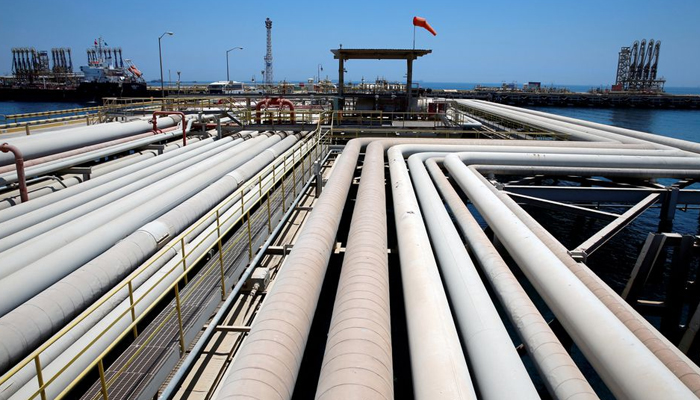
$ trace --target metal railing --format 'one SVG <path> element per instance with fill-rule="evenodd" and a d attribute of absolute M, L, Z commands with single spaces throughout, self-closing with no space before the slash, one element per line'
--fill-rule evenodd
<path fill-rule="evenodd" d="M 258 214 L 257 219 L 267 216 L 268 230 L 273 230 L 271 204 L 280 199 L 284 210 L 289 200 L 285 186 L 285 179 L 290 176 L 295 184 L 292 190 L 292 198 L 296 197 L 296 183 L 299 176 L 302 180 L 313 173 L 313 161 L 322 158 L 328 151 L 328 144 L 318 122 L 316 131 L 307 139 L 291 148 L 203 217 L 160 250 L 152 257 L 58 332 L 0 378 L 1 386 L 25 367 L 33 363 L 36 374 L 35 378 L 38 388 L 29 398 L 47 399 L 46 390 L 96 343 L 109 332 L 117 332 L 116 338 L 79 373 L 77 377 L 54 398 L 58 399 L 65 398 L 78 383 L 96 368 L 100 381 L 102 398 L 109 400 L 109 387 L 124 370 L 107 380 L 103 360 L 127 334 L 139 335 L 137 325 L 164 299 L 174 296 L 177 305 L 167 318 L 152 334 L 159 332 L 165 325 L 165 321 L 177 318 L 179 329 L 181 355 L 186 351 L 183 332 L 181 303 L 187 299 L 180 296 L 180 286 L 188 283 L 188 275 L 207 254 L 209 250 L 216 248 L 218 252 L 222 300 L 226 295 L 223 257 L 240 241 L 248 240 L 247 249 L 249 260 L 255 255 L 250 226 L 258 220 L 251 220 L 250 213 L 255 207 L 267 207 L 267 213 Z M 51 377 L 43 376 L 41 356 L 52 345 L 107 303 L 115 300 L 119 303 L 128 300 L 129 305 L 103 330 L 97 335 Z M 148 288 L 137 288 L 133 282 L 174 249 L 180 260 Z M 137 306 L 166 279 L 172 279 L 171 283 L 152 301 L 142 310 L 137 312 Z M 199 242 L 187 251 L 187 238 L 201 228 L 210 230 Z M 237 233 L 233 241 L 224 246 L 223 241 L 235 226 L 246 227 Z M 203 250 L 197 248 L 214 234 L 216 240 Z M 118 330 L 117 323 L 125 318 L 129 318 L 131 322 L 125 328 Z M 202 251 L 194 260 L 189 260 L 196 250 Z M 130 365 L 142 349 L 129 360 Z M 214 219 L 214 227 L 206 226 Z M 147 343 L 154 338 L 148 337 Z"/>

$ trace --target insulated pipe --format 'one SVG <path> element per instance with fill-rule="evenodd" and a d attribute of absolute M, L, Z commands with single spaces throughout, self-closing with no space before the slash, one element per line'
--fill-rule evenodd
<path fill-rule="evenodd" d="M 427 159 L 426 164 L 427 169 L 455 219 L 457 227 L 466 239 L 470 252 L 476 257 L 486 277 L 524 344 L 551 396 L 556 399 L 588 399 L 593 400 L 598 398 L 594 391 L 540 313 L 509 268 L 436 163 L 435 159 Z"/>
<path fill-rule="evenodd" d="M 154 221 L 150 222 L 74 272 L 4 316 L 0 320 L 0 337 L 4 345 L 0 346 L 0 371 L 4 370 L 25 355 L 72 319 L 75 315 L 83 310 L 153 254 L 172 237 L 180 233 L 205 213 L 270 163 L 281 153 L 294 145 L 298 139 L 294 136 L 290 136 L 268 149 Z M 50 308 L 57 310 L 49 314 L 35 311 Z"/>
<path fill-rule="evenodd" d="M 362 172 L 340 276 L 330 327 L 315 398 L 320 399 L 382 399 L 389 400 L 394 398 L 388 270 L 386 206 L 384 176 L 384 148 L 380 142 L 374 142 L 367 147 L 362 167 Z"/>
<path fill-rule="evenodd" d="M 62 200 L 81 193 L 81 197 L 91 189 L 113 181 L 119 178 L 139 171 L 144 170 L 153 165 L 160 164 L 159 170 L 164 169 L 171 159 L 187 152 L 190 158 L 199 153 L 192 150 L 201 146 L 216 147 L 214 140 L 210 138 L 202 141 L 185 149 L 181 147 L 174 149 L 156 157 L 155 155 L 143 160 L 137 160 L 137 163 L 113 171 L 109 171 L 96 177 L 84 182 L 80 179 L 78 187 L 74 184 L 70 187 L 50 195 L 35 199 L 31 203 L 19 204 L 9 209 L 0 210 L 0 223 L 16 218 L 20 216 L 25 217 L 31 212 L 45 207 L 52 206 Z M 83 202 L 87 202 L 91 198 L 85 198 Z M 4 226 L 0 225 L 1 230 Z"/>
<path fill-rule="evenodd" d="M 501 104 L 489 103 L 498 107 L 510 109 L 516 109 L 521 112 L 529 114 L 536 115 L 555 120 L 584 126 L 617 134 L 630 137 L 635 138 L 649 142 L 672 147 L 695 153 L 700 153 L 700 144 L 684 140 L 657 135 L 650 133 L 623 128 L 567 117 L 531 110 L 518 108 Z"/>
<path fill-rule="evenodd" d="M 598 130 L 591 131 L 580 126 L 569 124 L 563 124 L 560 122 L 536 116 L 520 113 L 516 110 L 507 110 L 493 106 L 493 103 L 485 102 L 478 102 L 470 100 L 456 100 L 457 103 L 475 109 L 483 111 L 499 116 L 512 119 L 519 122 L 537 126 L 556 132 L 566 133 L 579 140 L 610 141 L 621 143 L 648 143 L 647 141 Z M 667 149 L 668 146 L 661 146 Z"/>
<path fill-rule="evenodd" d="M 247 395 L 257 398 L 266 398 L 280 394 L 282 398 L 289 398 L 292 393 L 319 293 L 336 234 L 340 217 L 351 182 L 360 148 L 373 141 L 380 141 L 386 146 L 413 143 L 432 144 L 434 139 L 382 139 L 364 138 L 351 140 L 335 164 L 332 176 L 300 235 L 300 242 L 296 243 L 284 268 L 280 270 L 278 277 L 251 329 L 248 337 L 230 367 L 230 373 L 223 383 L 217 398 L 234 397 L 238 395 Z M 513 145 L 553 147 L 563 145 L 555 142 L 535 142 L 504 140 L 460 140 L 440 139 L 442 144 L 499 145 Z M 283 321 L 291 321 L 300 334 L 283 338 L 284 342 L 266 346 L 268 338 L 276 338 L 274 330 L 285 332 L 288 323 Z M 600 143 L 565 143 L 569 147 L 601 148 L 605 147 L 640 148 L 639 145 L 611 145 Z M 434 374 L 424 375 L 420 371 L 414 370 L 414 381 L 429 380 Z M 297 276 L 304 276 L 303 284 L 299 285 Z M 273 382 L 274 388 L 261 382 Z M 441 389 L 425 396 L 435 396 Z M 419 333 L 425 324 L 418 324 Z"/>
<path fill-rule="evenodd" d="M 424 157 L 428 157 L 430 153 L 414 154 L 407 159 L 415 192 L 420 202 L 420 209 L 423 215 L 448 294 L 452 308 L 480 394 L 481 399 L 539 399 L 539 396 L 487 291 L 470 257 L 462 243 L 460 236 L 445 208 L 423 164 Z"/>
<path fill-rule="evenodd" d="M 230 158 L 227 152 L 189 168 L 176 177 L 178 181 L 191 178 L 186 186 L 181 184 L 144 202 L 151 195 L 159 194 L 173 183 L 173 179 L 167 179 L 149 187 L 147 192 L 143 192 L 132 195 L 112 205 L 90 213 L 74 222 L 43 234 L 23 244 L 0 254 L 0 258 L 7 268 L 16 272 L 0 280 L 0 292 L 6 290 L 7 295 L 0 299 L 0 314 L 4 314 L 103 252 L 148 220 L 167 211 L 205 187 L 231 169 L 240 165 L 261 151 L 280 140 L 279 136 L 274 136 L 252 147 L 249 152 Z M 31 247 L 33 254 L 27 254 L 26 249 Z M 27 265 L 26 260 L 32 260 L 31 264 Z"/>
<path fill-rule="evenodd" d="M 320 291 L 329 258 L 333 248 L 343 206 L 347 197 L 361 145 L 352 140 L 337 163 L 343 164 L 334 171 L 333 179 L 329 180 L 311 215 L 302 229 L 292 251 L 287 258 L 285 266 L 279 271 L 276 280 L 256 318 L 246 339 L 229 368 L 229 374 L 221 384 L 217 399 L 248 397 L 256 399 L 291 398 Z"/>
<path fill-rule="evenodd" d="M 0 147 L 0 152 L 4 153 L 11 152 L 13 153 L 15 162 L 17 178 L 19 182 L 19 186 L 21 199 L 22 202 L 26 202 L 29 200 L 28 196 L 25 176 L 24 163 L 22 152 L 16 147 L 7 143 L 3 143 Z"/>
<path fill-rule="evenodd" d="M 9 138 L 7 142 L 20 148 L 27 160 L 70 150 L 81 147 L 134 135 L 152 130 L 149 122 L 140 120 L 123 123 L 109 123 L 84 127 L 53 131 L 35 135 Z M 177 118 L 165 117 L 158 120 L 158 128 L 166 128 L 174 125 L 178 122 Z M 0 165 L 7 165 L 13 161 L 10 157 L 0 154 Z"/>
<path fill-rule="evenodd" d="M 551 253 L 508 208 L 504 206 L 490 190 L 455 154 L 445 156 L 445 165 L 460 186 L 472 201 L 492 229 L 552 310 L 613 393 L 620 398 L 650 399 L 667 398 L 695 398 L 692 392 L 643 345 L 561 262 L 558 258 Z M 597 326 L 590 326 L 593 320 Z M 597 329 L 603 325 L 607 329 Z M 630 365 L 639 367 L 630 369 Z"/>
<path fill-rule="evenodd" d="M 146 138 L 139 136 L 130 141 L 105 148 L 97 149 L 81 154 L 74 155 L 31 166 L 27 168 L 27 176 L 38 176 L 102 158 L 151 144 L 161 141 L 170 139 L 177 136 L 177 132 L 166 132 L 158 135 L 147 134 Z M 0 185 L 5 185 L 11 183 L 16 182 L 17 176 L 13 171 L 0 174 Z M 35 159 L 31 161 L 39 161 L 42 159 Z"/>
<path fill-rule="evenodd" d="M 148 149 L 136 150 L 130 155 L 106 161 L 93 167 L 90 173 L 90 179 L 86 181 L 82 174 L 71 174 L 61 175 L 61 178 L 50 175 L 44 175 L 35 179 L 38 183 L 34 185 L 28 184 L 28 191 L 33 200 L 65 189 L 88 181 L 105 174 L 147 159 L 156 157 L 167 153 L 182 147 L 181 142 L 171 142 L 162 149 Z M 0 199 L 0 211 L 14 206 L 19 203 L 19 196 L 17 191 L 3 193 Z M 208 137 L 192 137 L 188 139 L 191 146 L 194 143 L 200 143 Z M 54 183 L 48 183 L 47 179 L 51 179 Z"/>
<path fill-rule="evenodd" d="M 506 206 L 563 262 L 620 320 L 680 379 L 700 398 L 700 368 L 667 339 L 630 305 L 583 263 L 576 262 L 570 255 L 567 249 L 515 202 L 508 196 L 494 188 L 483 176 L 478 176 Z"/>
<path fill-rule="evenodd" d="M 53 203 L 32 212 L 26 212 L 15 218 L 4 223 L 0 227 L 0 236 L 4 236 L 0 241 L 0 251 L 6 251 L 31 239 L 101 208 L 130 195 L 137 195 L 140 190 L 149 190 L 149 185 L 169 179 L 179 172 L 183 170 L 218 154 L 233 148 L 241 143 L 243 139 L 238 139 L 222 145 L 218 142 L 201 147 L 194 151 L 179 155 L 165 162 L 141 169 L 131 174 L 114 179 L 110 176 L 99 181 L 105 184 L 78 193 L 60 201 L 52 196 L 46 199 Z M 0 278 L 6 276 L 11 268 L 7 267 L 0 270 Z M 253 143 L 243 143 L 236 152 L 243 151 Z"/>
<path fill-rule="evenodd" d="M 58 153 L 43 157 L 34 159 L 25 163 L 25 167 L 28 167 L 68 157 L 85 153 L 89 151 L 97 150 L 116 145 L 126 143 L 146 137 L 152 137 L 152 133 L 143 133 L 133 136 L 114 140 L 80 148 L 62 153 Z M 13 166 L 10 165 L 6 166 L 0 167 L 0 174 L 4 174 L 13 170 Z"/>
<path fill-rule="evenodd" d="M 120 333 L 131 323 L 131 319 L 123 317 L 130 307 L 129 294 L 125 287 L 119 295 L 115 295 L 89 315 L 75 327 L 53 344 L 42 354 L 44 379 L 49 379 L 59 371 L 63 370 L 74 358 L 78 358 L 58 379 L 55 384 L 62 387 L 67 385 L 96 357 L 117 338 Z M 179 276 L 170 272 L 177 268 L 181 268 L 180 259 L 174 259 L 165 263 L 166 257 L 161 257 L 133 280 L 134 298 L 139 300 L 134 310 L 137 317 Z M 14 377 L 12 382 L 6 382 L 7 393 L 12 392 L 17 399 L 25 398 L 37 390 L 34 367 L 30 363 Z M 219 229 L 214 222 L 192 242 L 185 246 L 186 262 L 188 266 L 202 255 L 208 246 L 216 242 L 216 235 L 211 234 Z M 240 205 L 243 200 L 234 198 L 230 200 L 233 204 L 227 212 L 220 216 L 221 231 L 227 231 L 235 222 L 240 215 Z M 264 191 L 274 185 L 274 176 L 282 176 L 294 166 L 288 165 L 279 165 L 276 169 L 276 173 L 270 173 L 262 181 Z M 246 193 L 245 204 L 251 204 L 260 199 L 260 191 L 254 190 Z M 183 254 L 177 249 L 171 248 L 168 253 Z M 61 391 L 55 387 L 48 390 Z M 86 351 L 82 350 L 94 342 Z"/>
<path fill-rule="evenodd" d="M 186 375 L 201 353 L 215 331 L 216 326 L 220 324 L 234 301 L 238 298 L 238 294 L 252 273 L 266 255 L 266 250 L 279 235 L 288 220 L 295 211 L 301 197 L 301 195 L 295 199 L 274 229 L 261 247 L 261 249 L 250 262 L 224 303 L 220 306 L 216 314 L 212 319 L 187 356 L 177 369 L 176 374 L 170 379 L 166 388 L 160 393 L 159 400 L 170 400 L 177 391 Z M 313 180 L 309 180 L 299 193 L 306 193 Z M 328 153 L 322 164 L 327 160 Z"/>

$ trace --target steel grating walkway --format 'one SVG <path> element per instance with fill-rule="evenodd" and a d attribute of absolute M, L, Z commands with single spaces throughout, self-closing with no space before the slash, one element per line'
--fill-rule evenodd
<path fill-rule="evenodd" d="M 174 297 L 149 324 L 104 373 L 107 383 L 114 379 L 108 386 L 109 399 L 133 399 L 145 395 L 152 398 L 153 394 L 143 392 L 157 390 L 163 382 L 154 382 L 154 378 L 161 373 L 165 364 L 174 357 L 176 362 L 181 358 L 179 352 L 179 328 L 177 318 L 172 316 L 176 308 L 176 301 Z M 195 326 L 198 319 L 202 317 L 208 305 L 215 297 L 217 308 L 221 301 L 220 270 L 216 266 L 219 261 L 218 257 L 213 257 L 189 280 L 190 284 L 185 286 L 180 292 L 183 330 L 188 333 L 193 331 L 195 337 L 201 332 L 201 326 Z M 232 246 L 224 256 L 225 274 L 228 279 L 241 273 L 243 268 L 248 264 L 248 240 L 240 240 L 235 242 L 242 233 L 247 237 L 247 226 L 244 222 L 222 245 L 225 250 L 234 242 Z M 296 188 L 291 184 L 295 175 L 290 171 L 284 180 L 285 196 L 272 197 L 270 210 L 275 210 L 274 220 L 278 221 L 282 215 L 282 200 L 292 203 L 294 192 L 298 194 L 313 173 L 309 167 L 303 177 L 301 173 L 296 176 Z M 267 237 L 267 207 L 258 207 L 251 215 L 251 232 L 256 249 Z M 97 380 L 80 399 L 86 400 L 102 398 L 101 381 Z M 281 184 L 275 192 L 283 190 Z M 192 285 L 202 279 L 200 285 Z M 162 324 L 162 330 L 157 331 Z M 154 338 L 148 341 L 153 334 Z M 311 152 L 307 157 L 312 157 Z M 166 376 L 171 372 L 167 371 Z"/>

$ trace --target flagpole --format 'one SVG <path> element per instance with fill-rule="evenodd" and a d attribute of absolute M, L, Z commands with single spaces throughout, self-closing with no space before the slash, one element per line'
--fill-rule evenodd
<path fill-rule="evenodd" d="M 413 35 L 413 50 L 415 50 L 415 37 L 416 27 L 414 24 Z"/>

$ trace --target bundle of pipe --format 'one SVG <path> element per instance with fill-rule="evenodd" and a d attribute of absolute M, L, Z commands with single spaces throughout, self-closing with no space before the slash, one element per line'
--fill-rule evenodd
<path fill-rule="evenodd" d="M 52 301 L 65 304 L 64 312 L 73 312 L 74 302 L 87 304 L 81 296 L 91 296 L 91 290 L 101 290 L 100 283 L 93 282 L 95 276 L 105 276 L 114 275 L 112 263 L 143 255 L 134 253 L 135 246 L 145 246 L 141 239 L 148 241 L 154 240 L 143 235 L 156 226 L 169 226 L 169 229 L 182 230 L 191 223 L 183 221 L 179 216 L 183 214 L 193 215 L 202 213 L 265 167 L 280 154 L 297 142 L 298 138 L 292 135 L 267 149 L 157 220 L 152 222 L 79 270 L 79 274 L 65 278 L 49 295 L 41 294 L 31 301 L 32 305 L 26 304 L 1 319 L 0 324 L 4 325 L 8 316 L 7 326 L 17 329 L 30 328 L 35 323 L 47 327 L 46 315 L 30 311 L 37 305 Z M 52 376 L 80 353 L 80 361 L 69 365 L 68 370 L 61 375 L 49 393 L 58 393 L 58 387 L 67 385 L 90 361 L 108 346 L 131 320 L 122 318 L 131 303 L 126 299 L 128 291 L 122 296 L 115 296 L 72 330 L 69 335 L 63 337 L 42 354 L 44 378 Z M 137 303 L 134 315 L 139 316 L 148 306 L 178 275 L 169 273 L 179 264 L 179 258 L 167 263 L 168 257 L 160 257 L 159 263 L 150 265 L 148 271 L 133 281 L 134 299 L 146 296 Z M 3 387 L 8 395 L 24 385 L 12 398 L 23 398 L 37 390 L 36 382 L 32 380 L 35 370 L 26 367 L 12 378 L 11 384 Z M 22 338 L 7 336 L 8 340 L 20 346 L 25 346 L 21 339 L 27 340 L 38 334 L 29 329 Z M 197 246 L 197 251 L 185 249 L 188 261 L 198 258 L 207 246 Z M 73 295 L 60 290 L 62 286 L 75 288 L 88 285 Z M 251 192 L 245 204 L 253 203 L 259 194 L 257 190 Z M 263 180 L 266 188 L 272 184 L 273 173 L 271 171 Z M 23 312 L 27 310 L 34 320 L 29 324 L 21 321 L 28 316 Z M 98 340 L 84 352 L 80 351 L 97 336 Z M 276 172 L 281 177 L 288 167 L 281 165 Z M 152 251 L 163 243 L 153 243 Z M 105 333 L 101 333 L 108 325 L 113 327 Z M 229 216 L 224 214 L 220 219 L 227 220 Z M 238 212 L 239 208 L 233 207 L 233 213 Z M 234 219 L 227 221 L 230 226 Z M 220 229 L 228 229 L 226 224 Z M 144 248 L 139 251 L 149 252 Z"/>
<path fill-rule="evenodd" d="M 504 109 L 546 118 L 550 120 L 564 122 L 570 125 L 587 127 L 599 131 L 603 131 L 638 139 L 648 142 L 680 149 L 694 153 L 700 153 L 700 144 L 680 139 L 639 131 L 578 119 L 532 110 L 502 104 L 486 102 L 478 100 L 473 101 L 483 104 L 486 104 Z"/>
<path fill-rule="evenodd" d="M 105 161 L 92 167 L 90 171 L 90 180 L 150 158 L 154 158 L 172 151 L 183 147 L 182 142 L 178 135 L 172 140 L 168 141 L 169 134 L 164 134 L 163 139 L 164 143 L 162 148 L 158 149 L 153 148 L 139 149 L 135 149 L 132 154 L 111 160 Z M 54 175 L 50 172 L 27 182 L 29 194 L 32 204 L 39 198 L 65 189 L 83 183 L 87 183 L 84 175 L 79 173 Z M 4 191 L 0 200 L 0 211 L 20 204 L 18 190 Z M 205 136 L 190 137 L 188 140 L 188 148 L 204 140 L 212 141 L 211 135 Z"/>
<path fill-rule="evenodd" d="M 175 127 L 163 130 L 163 132 L 156 134 L 149 132 L 111 141 L 83 147 L 61 153 L 54 153 L 50 156 L 35 158 L 25 165 L 25 174 L 29 177 L 37 176 L 64 169 L 109 156 L 120 153 L 124 153 L 134 149 L 174 138 L 182 137 L 182 133 Z M 6 185 L 17 181 L 17 172 L 13 170 L 0 173 L 0 185 Z M 185 130 L 189 132 L 193 121 L 190 119 Z"/>
<path fill-rule="evenodd" d="M 122 123 L 117 122 L 48 132 L 35 135 L 12 138 L 7 139 L 7 142 L 19 148 L 27 160 L 33 159 L 51 154 L 63 152 L 81 147 L 151 131 L 153 125 L 146 121 L 141 120 Z M 175 117 L 158 118 L 158 128 L 167 128 L 177 124 L 181 118 Z M 0 166 L 10 164 L 14 161 L 11 155 L 5 154 L 0 154 Z"/>
<path fill-rule="evenodd" d="M 4 266 L 0 283 L 0 290 L 6 290 L 9 295 L 0 300 L 0 313 L 4 314 L 103 252 L 155 216 L 161 215 L 207 186 L 232 169 L 240 165 L 281 139 L 276 135 L 269 138 L 262 136 L 250 140 L 182 170 L 178 175 L 168 177 L 137 192 L 128 195 L 118 201 L 113 202 L 36 236 L 0 254 L 0 261 Z M 38 229 L 43 224 L 38 224 L 17 234 Z M 53 218 L 61 218 L 65 213 Z"/>
<path fill-rule="evenodd" d="M 241 144 L 244 140 L 231 138 L 216 142 L 210 141 L 182 148 L 173 152 L 108 174 L 88 181 L 80 185 L 32 202 L 24 203 L 8 210 L 0 211 L 0 222 L 4 222 L 0 228 L 0 251 L 5 251 L 35 236 L 48 231 L 63 224 L 147 187 L 152 184 L 173 176 L 178 172 L 208 158 Z M 236 150 L 238 152 L 244 149 L 247 145 Z M 0 277 L 6 274 L 0 271 Z"/>
<path fill-rule="evenodd" d="M 497 107 L 494 103 L 469 100 L 455 100 L 458 104 L 499 116 L 507 118 L 523 123 L 540 127 L 552 131 L 569 135 L 572 140 L 582 140 L 602 142 L 633 143 L 651 143 L 647 140 L 597 129 L 590 129 L 577 124 L 563 123 L 553 119 L 540 117 L 540 116 L 523 113 L 518 110 L 513 110 Z M 674 148 L 655 142 L 659 148 Z"/>
<path fill-rule="evenodd" d="M 233 397 L 237 395 L 251 394 L 260 395 L 256 390 L 266 390 L 270 388 L 269 386 L 261 387 L 254 382 L 252 375 L 250 379 L 246 378 L 247 370 L 254 365 L 247 362 L 248 357 L 242 357 L 249 353 L 259 355 L 265 355 L 266 362 L 262 371 L 259 368 L 255 380 L 260 379 L 267 382 L 273 382 L 277 394 L 290 393 L 294 383 L 293 377 L 296 373 L 294 365 L 285 361 L 284 364 L 278 366 L 276 362 L 289 359 L 289 355 L 285 355 L 282 359 L 278 359 L 277 351 L 275 347 L 264 349 L 252 344 L 251 350 L 247 350 L 248 342 L 246 342 L 231 368 L 230 372 L 219 391 L 219 398 Z M 653 159 L 646 160 L 639 156 L 644 153 L 640 153 L 636 157 L 631 155 L 621 160 L 617 160 L 618 157 L 610 157 L 605 161 L 609 161 L 613 164 L 604 166 L 607 168 L 600 168 L 602 159 L 596 156 L 575 156 L 580 157 L 580 163 L 581 167 L 577 167 L 573 170 L 582 169 L 586 169 L 593 170 L 597 168 L 602 172 L 608 171 L 614 174 L 620 173 L 624 174 L 628 171 L 622 171 L 619 167 L 625 167 L 629 168 L 634 165 L 637 168 L 641 166 L 645 167 L 642 173 L 652 173 L 656 176 L 687 176 L 684 174 L 690 174 L 693 176 L 699 176 L 698 168 L 700 165 L 694 160 L 686 158 L 681 160 L 659 157 L 653 157 Z M 282 294 L 278 301 L 274 301 L 268 312 L 266 312 L 266 304 L 261 311 L 265 316 L 264 320 L 257 319 L 254 323 L 250 334 L 256 338 L 273 326 L 274 315 L 281 313 L 280 315 L 290 313 L 295 316 L 297 314 L 283 304 L 282 299 L 292 299 L 290 291 L 288 296 L 283 295 L 294 288 L 288 287 L 280 292 Z M 659 371 L 660 380 L 655 380 L 650 385 L 658 390 L 660 388 L 670 394 L 676 393 L 679 396 L 685 396 L 688 392 L 677 385 L 677 380 L 673 375 L 669 376 L 670 372 L 662 365 L 658 362 L 650 361 L 651 368 Z M 634 378 L 625 380 L 620 384 L 612 384 L 613 390 L 619 393 L 624 397 L 626 391 L 641 396 L 652 396 L 659 392 L 649 391 L 644 391 L 649 388 L 646 383 L 641 385 L 637 388 L 630 387 L 631 383 L 639 379 L 639 370 L 625 373 L 615 369 L 611 374 L 624 377 L 626 374 Z M 555 168 L 564 169 L 567 167 L 556 167 L 556 165 L 565 165 L 564 159 L 572 156 L 567 155 L 547 157 L 546 158 L 539 154 L 533 155 L 517 156 L 516 158 L 520 158 L 536 160 L 540 160 L 539 164 L 544 168 L 551 159 Z M 344 154 L 340 161 L 344 161 L 342 168 L 339 164 L 338 166 L 345 171 L 346 164 L 354 162 L 356 149 L 349 144 L 346 149 L 350 152 Z M 495 154 L 489 154 L 484 156 L 487 161 L 479 160 L 482 162 L 491 162 L 491 157 L 494 156 L 498 163 L 505 163 L 509 165 L 519 165 L 519 162 L 508 162 L 508 156 Z M 317 206 L 323 205 L 325 210 L 326 202 L 337 202 L 342 201 L 335 198 L 338 194 L 338 190 L 342 190 L 342 185 L 338 188 L 332 186 L 334 190 L 334 196 L 329 200 L 323 203 L 324 197 L 322 196 Z M 304 274 L 306 277 L 304 281 L 312 285 L 308 288 L 304 287 L 307 294 L 306 298 L 310 297 L 314 300 L 314 296 L 307 296 L 310 288 L 316 288 L 318 283 L 317 279 L 309 280 L 308 274 Z M 277 371 L 272 376 L 285 377 L 284 381 L 278 381 L 274 380 L 270 381 L 265 378 L 269 372 Z M 284 346 L 287 350 L 296 349 L 303 348 L 303 340 L 305 340 L 305 336 L 300 336 L 301 343 L 297 342 L 295 346 Z M 292 279 L 302 271 L 296 272 L 295 268 L 291 268 L 292 272 L 288 273 L 289 279 Z M 293 251 L 288 260 L 288 267 L 296 264 L 290 261 L 297 261 L 293 257 L 296 251 Z M 392 191 L 402 186 L 399 181 L 395 181 L 392 185 Z M 274 289 L 268 296 L 268 301 L 278 296 Z M 624 340 L 631 340 L 633 343 L 635 339 L 630 338 L 631 332 L 624 335 Z M 295 302 L 296 306 L 292 308 L 307 309 L 306 306 L 302 306 L 297 302 Z M 307 224 L 307 228 L 315 218 L 313 212 Z M 620 352 L 630 351 L 630 347 L 622 346 Z M 319 222 L 323 218 L 330 218 L 325 211 L 323 217 L 318 217 Z M 323 263 L 323 259 L 314 258 L 314 263 L 320 262 Z M 280 273 L 281 277 L 290 269 L 283 269 Z M 657 152 L 647 152 L 644 156 L 651 156 Z M 395 193 L 394 198 L 400 198 L 402 193 Z M 413 333 L 409 323 L 409 339 Z M 314 239 L 318 240 L 323 238 L 316 234 Z M 588 164 L 598 165 L 592 168 L 587 167 Z M 301 323 L 297 328 L 304 328 L 305 324 Z M 618 322 L 607 320 L 615 326 Z M 323 245 L 324 252 L 316 254 L 320 256 L 326 253 Z M 397 224 L 400 220 L 398 216 L 404 217 L 404 215 L 397 215 Z M 403 231 L 399 226 L 397 230 L 399 234 Z M 304 231 L 301 237 L 305 237 L 308 232 Z M 416 382 L 424 378 L 419 376 L 416 380 Z M 493 141 L 487 143 L 490 144 L 498 144 Z M 331 177 L 337 179 L 337 173 Z M 300 333 L 305 334 L 306 330 L 301 330 Z M 281 370 L 279 369 L 283 365 L 287 366 Z M 611 372 L 606 370 L 603 367 L 603 372 Z M 561 144 L 553 143 L 556 147 Z M 595 148 L 594 143 L 589 146 Z M 288 382 L 287 387 L 283 382 Z M 675 154 L 673 155 L 685 155 L 687 154 Z M 667 157 L 670 154 L 662 154 Z M 307 258 L 306 262 L 307 266 L 309 262 Z M 595 354 L 594 358 L 601 354 Z M 282 370 L 287 372 L 280 374 Z M 287 395 L 281 395 L 285 399 Z M 292 376 L 286 375 L 291 372 Z M 565 146 L 572 146 L 572 144 L 568 144 Z M 611 344 L 604 344 L 605 347 Z M 508 142 L 508 144 L 513 144 L 513 142 Z M 301 257 L 306 257 L 302 253 Z M 424 324 L 421 328 L 426 328 Z M 253 362 L 252 357 L 249 362 Z M 292 378 L 291 383 L 288 378 Z M 561 358 L 556 356 L 554 359 Z M 536 145 L 539 143 L 530 143 Z M 273 360 L 279 360 L 274 363 Z M 410 216 L 411 213 L 405 214 Z M 307 316 L 312 314 L 306 313 Z M 314 289 L 312 293 L 316 293 Z M 583 346 L 588 350 L 587 346 Z M 250 373 L 254 373 L 251 369 Z M 596 344 L 601 346 L 601 343 Z M 412 347 L 412 354 L 414 349 Z M 573 385 L 574 389 L 576 385 Z"/>

